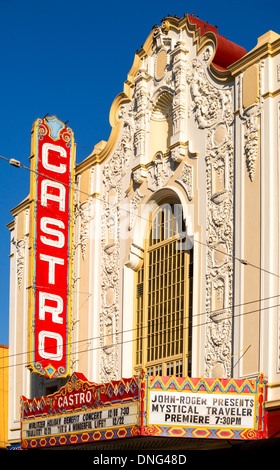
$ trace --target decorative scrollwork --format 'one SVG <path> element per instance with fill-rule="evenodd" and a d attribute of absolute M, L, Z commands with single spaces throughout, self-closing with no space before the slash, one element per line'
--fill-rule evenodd
<path fill-rule="evenodd" d="M 190 108 L 194 114 L 199 129 L 205 129 L 207 146 L 206 151 L 207 210 L 206 240 L 207 244 L 206 293 L 206 307 L 208 314 L 205 351 L 206 373 L 218 368 L 218 373 L 224 377 L 231 377 L 231 353 L 232 331 L 231 312 L 233 289 L 233 265 L 232 261 L 233 243 L 232 237 L 233 229 L 233 149 L 232 126 L 233 121 L 232 94 L 230 88 L 220 89 L 208 80 L 203 66 L 198 59 L 194 59 L 189 69 L 187 80 L 190 86 L 190 91 L 192 100 Z M 213 255 L 217 246 L 223 247 L 223 252 L 221 257 Z M 220 309 L 215 311 L 217 305 Z"/>

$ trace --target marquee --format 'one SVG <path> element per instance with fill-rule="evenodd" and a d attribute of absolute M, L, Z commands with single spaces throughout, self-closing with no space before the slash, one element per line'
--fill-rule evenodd
<path fill-rule="evenodd" d="M 32 400 L 22 397 L 21 443 L 23 449 L 81 444 L 102 441 L 143 436 L 152 436 L 178 438 L 191 438 L 241 440 L 254 440 L 267 438 L 266 415 L 264 403 L 266 394 L 266 382 L 261 374 L 257 380 L 247 380 L 164 377 L 155 376 L 149 377 L 143 370 L 142 377 L 136 376 L 118 381 L 112 381 L 106 384 L 95 384 L 90 382 L 81 374 L 74 373 L 66 385 L 54 394 Z"/>
<path fill-rule="evenodd" d="M 79 444 L 97 441 L 134 437 L 139 435 L 139 387 L 138 376 L 118 381 L 112 381 L 106 384 L 97 384 L 89 382 L 81 373 L 74 373 L 64 387 L 54 394 L 31 400 L 22 397 L 22 409 L 21 436 L 22 448 L 26 449 Z"/>
<path fill-rule="evenodd" d="M 266 394 L 266 382 L 261 374 L 257 380 L 212 379 L 202 378 L 148 377 L 145 384 L 146 394 L 143 413 L 144 419 L 144 433 L 149 435 L 192 438 L 217 439 L 233 439 L 237 440 L 260 439 L 266 437 L 266 423 L 264 402 Z"/>
<path fill-rule="evenodd" d="M 73 193 L 72 188 L 72 179 L 74 163 L 74 137 L 71 129 L 55 117 L 37 119 L 33 126 L 32 139 L 30 197 L 31 202 L 30 219 L 30 280 L 29 307 L 30 367 L 32 371 L 50 378 L 62 377 L 69 374 L 70 350 L 71 288 L 71 254 Z"/>

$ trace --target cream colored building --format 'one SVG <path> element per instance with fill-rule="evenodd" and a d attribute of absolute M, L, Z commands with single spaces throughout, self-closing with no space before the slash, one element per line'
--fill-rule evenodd
<path fill-rule="evenodd" d="M 9 351 L 8 346 L 2 345 L 0 343 L 0 450 L 7 449 L 8 427 L 8 395 L 9 391 L 8 382 L 9 358 Z"/>
<path fill-rule="evenodd" d="M 150 374 L 229 378 L 257 378 L 262 371 L 268 383 L 267 409 L 275 409 L 280 403 L 280 320 L 279 299 L 280 253 L 279 249 L 280 207 L 279 155 L 280 129 L 280 36 L 271 31 L 256 40 L 256 47 L 248 52 L 219 35 L 217 29 L 189 15 L 182 18 L 168 17 L 152 30 L 144 45 L 137 53 L 122 92 L 115 98 L 110 112 L 111 134 L 108 142 L 101 141 L 84 161 L 75 167 L 73 266 L 73 298 L 71 332 L 71 371 L 82 372 L 88 380 L 100 383 L 131 376 L 145 367 Z M 28 344 L 29 196 L 22 203 L 12 210 L 13 220 L 8 226 L 11 234 L 10 307 L 10 352 L 9 443 L 17 443 L 20 438 L 20 395 L 28 397 L 45 395 L 63 383 L 32 374 L 28 371 Z"/>

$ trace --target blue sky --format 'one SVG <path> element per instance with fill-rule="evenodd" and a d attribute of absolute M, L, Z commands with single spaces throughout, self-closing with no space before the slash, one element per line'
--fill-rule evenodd
<path fill-rule="evenodd" d="M 0 110 L 0 155 L 6 158 L 14 158 L 29 167 L 32 122 L 48 114 L 56 116 L 73 129 L 77 146 L 77 164 L 88 156 L 96 143 L 102 140 L 107 140 L 110 134 L 109 113 L 113 100 L 123 89 L 123 84 L 131 68 L 136 51 L 141 48 L 154 25 L 161 24 L 161 19 L 169 14 L 181 17 L 186 13 L 192 13 L 204 21 L 217 26 L 220 34 L 242 46 L 248 51 L 255 47 L 258 37 L 270 30 L 280 33 L 279 14 L 279 3 L 274 0 L 268 3 L 267 10 L 263 9 L 263 2 L 224 2 L 162 0 L 158 2 L 143 0 L 139 2 L 124 1 L 120 2 L 84 0 L 61 2 L 53 0 L 42 2 L 31 0 L 0 0 Z M 0 208 L 0 259 L 1 263 L 0 278 L 1 307 L 0 314 L 0 344 L 9 345 L 9 265 L 10 239 L 7 225 L 12 219 L 10 211 L 29 194 L 29 171 L 13 167 L 0 158 L 1 183 L 0 188 L 1 203 Z"/>

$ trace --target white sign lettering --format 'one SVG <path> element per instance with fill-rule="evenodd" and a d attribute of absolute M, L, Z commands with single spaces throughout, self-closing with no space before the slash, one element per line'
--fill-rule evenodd
<path fill-rule="evenodd" d="M 63 299 L 59 296 L 54 294 L 42 292 L 39 292 L 39 319 L 41 320 L 45 320 L 45 313 L 51 313 L 52 317 L 52 322 L 54 323 L 63 324 L 63 319 L 58 315 L 62 314 L 63 310 Z M 57 306 L 46 305 L 46 301 L 49 301 L 55 301 L 56 305 Z"/>
<path fill-rule="evenodd" d="M 48 204 L 48 200 L 56 202 L 60 203 L 59 204 L 59 210 L 61 211 L 65 211 L 65 196 L 66 192 L 65 187 L 61 183 L 46 179 L 42 181 L 41 188 L 41 200 L 42 206 L 47 206 Z M 53 189 L 58 190 L 58 194 L 52 194 L 54 193 L 48 191 L 49 189 Z"/>
<path fill-rule="evenodd" d="M 61 335 L 59 333 L 42 330 L 43 331 L 40 331 L 38 336 L 39 342 L 40 354 L 42 358 L 56 360 L 54 361 L 59 361 L 62 359 L 63 355 L 63 339 Z M 45 344 L 46 338 L 48 338 L 56 341 L 57 347 L 56 353 L 50 352 L 45 351 Z"/>
<path fill-rule="evenodd" d="M 65 227 L 64 223 L 60 220 L 58 220 L 51 218 L 46 217 L 42 217 L 40 225 L 41 229 L 45 234 L 57 237 L 57 241 L 41 235 L 41 239 L 44 244 L 58 248 L 63 248 L 65 243 L 65 239 L 64 234 L 60 231 L 49 227 L 49 225 L 57 226 L 58 228 L 62 229 L 66 228 Z"/>
<path fill-rule="evenodd" d="M 65 173 L 67 168 L 65 164 L 60 164 L 59 166 L 51 164 L 50 164 L 48 159 L 49 155 L 49 150 L 51 150 L 57 152 L 62 157 L 67 158 L 66 150 L 63 147 L 59 146 L 49 143 L 45 143 L 42 147 L 42 163 L 45 168 L 50 171 L 52 171 L 58 173 Z"/>
<path fill-rule="evenodd" d="M 63 266 L 64 264 L 64 259 L 62 258 L 58 258 L 53 256 L 42 254 L 40 254 L 40 259 L 49 263 L 48 270 L 48 280 L 49 284 L 55 284 L 55 265 L 58 264 Z"/>

